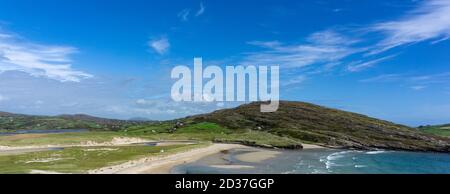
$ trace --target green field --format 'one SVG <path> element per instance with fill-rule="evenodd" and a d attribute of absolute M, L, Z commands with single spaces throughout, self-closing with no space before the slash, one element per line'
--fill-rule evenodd
<path fill-rule="evenodd" d="M 438 126 L 428 126 L 420 127 L 418 128 L 424 132 L 435 135 L 447 137 L 450 137 L 450 125 L 442 125 Z"/>
<path fill-rule="evenodd" d="M 0 173 L 8 173 L 12 174 L 17 173 L 30 173 L 34 170 L 55 172 L 62 173 L 86 173 L 87 171 L 103 167 L 122 163 L 127 161 L 149 156 L 155 156 L 163 154 L 168 154 L 176 152 L 180 152 L 190 148 L 201 146 L 206 144 L 199 144 L 197 145 L 191 145 L 157 146 L 125 146 L 103 147 L 79 147 L 65 148 L 64 150 L 35 152 L 23 154 L 0 156 Z M 160 152 L 164 149 L 164 153 Z"/>
<path fill-rule="evenodd" d="M 301 145 L 300 141 L 292 138 L 284 137 L 272 134 L 268 132 L 247 129 L 243 130 L 230 129 L 222 127 L 218 124 L 206 122 L 196 123 L 191 123 L 187 122 L 185 126 L 180 128 L 174 132 L 170 133 L 166 131 L 174 124 L 156 124 L 137 126 L 132 127 L 127 129 L 125 134 L 130 137 L 134 136 L 158 140 L 196 140 L 203 141 L 226 142 L 234 142 L 257 146 L 270 147 L 289 148 Z"/>

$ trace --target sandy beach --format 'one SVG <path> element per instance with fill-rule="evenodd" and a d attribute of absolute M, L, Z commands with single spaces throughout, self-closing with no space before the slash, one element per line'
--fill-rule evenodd
<path fill-rule="evenodd" d="M 203 157 L 223 151 L 238 148 L 246 148 L 247 146 L 240 145 L 234 144 L 212 144 L 207 147 L 193 149 L 185 152 L 173 154 L 171 155 L 158 157 L 158 156 L 149 157 L 127 162 L 119 165 L 111 166 L 89 171 L 90 174 L 165 174 L 170 173 L 170 170 L 175 166 L 186 163 L 193 162 Z"/>
<path fill-rule="evenodd" d="M 244 162 L 256 163 L 273 158 L 282 153 L 277 151 L 263 150 L 255 150 L 255 151 L 243 154 L 240 154 L 236 156 L 237 159 Z"/>
<path fill-rule="evenodd" d="M 256 163 L 276 157 L 281 152 L 274 150 L 270 150 L 251 147 L 235 144 L 212 144 L 207 147 L 193 149 L 185 152 L 164 156 L 154 156 L 131 161 L 121 164 L 102 168 L 89 171 L 90 174 L 170 174 L 173 167 L 183 164 L 194 162 L 208 156 L 229 150 L 236 149 L 240 149 L 251 150 L 251 152 L 239 155 L 237 158 L 242 161 L 247 162 Z M 212 165 L 212 167 L 229 169 L 248 168 L 252 168 L 252 166 L 230 165 Z M 309 149 L 324 148 L 319 146 L 305 144 L 303 149 Z"/>

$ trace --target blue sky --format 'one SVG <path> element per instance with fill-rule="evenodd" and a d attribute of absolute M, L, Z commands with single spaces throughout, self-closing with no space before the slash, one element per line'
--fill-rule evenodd
<path fill-rule="evenodd" d="M 136 117 L 155 119 L 170 119 L 238 105 L 238 103 L 185 103 L 173 102 L 170 98 L 170 90 L 173 82 L 170 78 L 170 71 L 174 66 L 192 64 L 194 57 L 203 57 L 205 65 L 236 65 L 241 64 L 280 65 L 281 99 L 304 101 L 360 113 L 409 125 L 450 123 L 450 40 L 450 1 L 445 0 L 383 1 L 370 1 L 348 0 L 334 1 L 250 0 L 244 1 L 192 0 L 151 1 L 141 0 L 64 0 L 0 0 L 0 110 L 5 111 L 32 114 L 54 115 L 66 113 L 83 113 L 106 117 L 126 119 Z"/>

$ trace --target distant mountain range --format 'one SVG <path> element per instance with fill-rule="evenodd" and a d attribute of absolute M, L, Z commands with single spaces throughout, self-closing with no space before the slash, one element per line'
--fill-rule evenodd
<path fill-rule="evenodd" d="M 450 137 L 437 133 L 433 134 L 428 130 L 409 127 L 369 117 L 364 115 L 328 108 L 307 103 L 299 102 L 281 101 L 278 112 L 268 113 L 260 113 L 260 106 L 261 102 L 257 102 L 240 106 L 236 108 L 220 110 L 212 113 L 197 115 L 171 121 L 160 122 L 105 119 L 86 115 L 63 115 L 51 117 L 43 116 L 32 116 L 0 112 L 0 129 L 6 130 L 29 129 L 80 129 L 103 130 L 122 130 L 130 127 L 150 125 L 155 126 L 172 126 L 176 123 L 185 123 L 184 127 L 198 123 L 215 123 L 236 133 L 243 130 L 260 131 L 269 133 L 280 137 L 332 147 L 359 149 L 378 149 L 445 152 L 450 152 Z"/>
<path fill-rule="evenodd" d="M 139 124 L 148 123 L 152 121 L 134 120 L 126 120 L 108 119 L 82 114 L 69 115 L 49 116 L 41 116 L 18 114 L 4 112 L 0 112 L 0 129 L 6 130 L 33 129 L 79 129 L 102 130 L 120 130 L 130 126 Z"/>

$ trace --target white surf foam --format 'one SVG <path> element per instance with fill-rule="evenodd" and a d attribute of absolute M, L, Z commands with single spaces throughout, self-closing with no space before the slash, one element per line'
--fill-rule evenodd
<path fill-rule="evenodd" d="M 379 150 L 377 151 L 369 151 L 365 153 L 371 155 L 378 154 L 386 153 L 388 152 L 383 150 Z"/>

